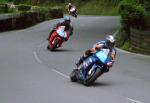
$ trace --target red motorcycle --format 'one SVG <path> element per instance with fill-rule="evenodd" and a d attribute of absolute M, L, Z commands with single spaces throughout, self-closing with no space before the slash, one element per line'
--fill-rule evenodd
<path fill-rule="evenodd" d="M 68 36 L 69 31 L 65 31 L 64 28 L 65 30 L 65 26 L 60 26 L 55 30 L 53 31 L 49 39 L 48 38 L 49 44 L 47 48 L 52 51 L 53 51 L 57 48 L 61 47 L 62 43 L 69 38 L 69 34 Z"/>

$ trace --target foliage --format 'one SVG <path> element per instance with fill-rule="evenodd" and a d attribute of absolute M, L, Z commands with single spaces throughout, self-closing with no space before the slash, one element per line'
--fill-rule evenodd
<path fill-rule="evenodd" d="M 146 26 L 144 26 L 144 20 L 145 22 L 144 18 L 145 14 L 145 10 L 143 6 L 137 3 L 136 0 L 131 0 L 129 1 L 131 2 L 127 2 L 130 0 L 125 0 L 124 1 L 120 3 L 119 12 L 121 16 L 121 21 L 122 23 L 125 27 L 125 29 L 127 25 L 127 28 L 131 27 L 131 26 L 136 28 L 140 28 L 140 29 Z"/>
<path fill-rule="evenodd" d="M 62 17 L 63 17 L 63 11 L 61 7 L 55 6 L 56 7 L 52 7 L 50 11 L 49 10 L 50 15 L 52 18 L 57 17 L 55 18 Z"/>
<path fill-rule="evenodd" d="M 14 3 L 17 4 L 27 3 L 28 0 L 13 0 Z"/>
<path fill-rule="evenodd" d="M 14 0 L 0 0 L 0 3 L 12 2 Z"/>
<path fill-rule="evenodd" d="M 121 22 L 122 26 L 121 24 L 120 34 L 117 35 L 118 37 L 117 41 L 119 45 L 117 46 L 123 46 L 125 42 L 126 43 L 128 40 L 130 43 L 130 27 L 136 28 L 139 29 L 144 29 L 146 26 L 146 22 L 145 17 L 146 11 L 144 7 L 139 1 L 140 0 L 124 0 L 120 2 L 119 7 L 119 13 L 121 16 Z"/>
<path fill-rule="evenodd" d="M 9 8 L 8 7 L 6 4 L 0 4 L 0 13 L 7 13 Z"/>
<path fill-rule="evenodd" d="M 146 30 L 150 30 L 150 11 L 147 11 L 145 15 L 145 28 Z"/>
<path fill-rule="evenodd" d="M 150 0 L 145 0 L 144 5 L 146 10 L 149 11 L 150 11 Z"/>
<path fill-rule="evenodd" d="M 79 14 L 88 15 L 118 15 L 118 5 L 114 4 L 116 3 L 105 2 L 104 0 L 98 1 L 100 0 L 86 0 L 86 2 L 82 1 L 80 2 L 82 3 L 77 4 L 79 3 L 75 4 L 79 7 L 77 7 L 78 11 Z"/>
<path fill-rule="evenodd" d="M 128 38 L 126 31 L 123 29 L 123 26 L 119 31 L 116 37 L 115 36 L 116 40 L 116 46 L 119 47 L 123 46 L 126 40 L 127 42 Z"/>
<path fill-rule="evenodd" d="M 127 51 L 131 50 L 130 49 L 130 45 L 129 41 L 126 41 L 122 47 L 122 49 L 126 50 Z"/>
<path fill-rule="evenodd" d="M 129 50 L 130 48 L 130 39 L 131 41 L 130 37 L 131 33 L 130 29 L 131 27 L 137 29 L 143 30 L 147 30 L 150 29 L 150 12 L 148 11 L 149 5 L 150 4 L 146 2 L 150 2 L 148 0 L 142 1 L 144 0 L 124 0 L 120 2 L 119 9 L 119 13 L 121 16 L 121 24 L 122 24 L 121 26 L 120 33 L 118 33 L 117 38 L 117 46 L 123 48 L 121 49 Z"/>
<path fill-rule="evenodd" d="M 23 4 L 21 4 L 17 6 L 18 10 L 21 11 L 28 11 L 32 8 L 31 7 L 30 5 Z"/>

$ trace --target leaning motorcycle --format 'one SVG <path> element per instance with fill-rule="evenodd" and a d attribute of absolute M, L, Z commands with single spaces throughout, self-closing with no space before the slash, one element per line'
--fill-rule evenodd
<path fill-rule="evenodd" d="M 70 80 L 73 82 L 79 81 L 83 83 L 84 85 L 88 86 L 92 84 L 96 79 L 104 73 L 109 71 L 109 68 L 105 68 L 107 67 L 107 63 L 111 62 L 112 60 L 109 56 L 102 51 L 98 51 L 98 52 L 89 57 L 85 60 L 83 62 L 78 68 L 74 69 L 70 75 Z M 85 68 L 88 69 L 87 73 L 84 73 L 83 70 L 83 66 L 91 62 L 93 62 L 94 64 L 89 67 L 90 68 Z M 99 63 L 94 63 L 94 57 L 95 55 L 98 58 L 99 62 Z"/>
<path fill-rule="evenodd" d="M 75 7 L 73 7 L 69 10 L 68 10 L 70 14 L 71 15 L 76 18 L 77 18 L 77 11 Z"/>
<path fill-rule="evenodd" d="M 48 38 L 49 44 L 47 47 L 49 50 L 53 51 L 57 48 L 61 47 L 61 46 L 64 41 L 64 40 L 67 36 L 67 31 L 63 30 L 65 29 L 65 26 L 60 26 L 55 30 L 53 31 L 49 39 Z"/>

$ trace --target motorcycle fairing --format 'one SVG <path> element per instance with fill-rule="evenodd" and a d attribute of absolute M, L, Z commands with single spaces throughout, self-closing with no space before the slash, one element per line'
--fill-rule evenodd
<path fill-rule="evenodd" d="M 70 10 L 70 12 L 74 12 L 75 10 L 75 8 L 73 6 Z"/>
<path fill-rule="evenodd" d="M 107 64 L 109 61 L 110 63 L 112 59 L 109 57 L 108 58 L 108 53 L 105 53 L 105 52 L 101 50 L 102 51 L 99 51 L 95 54 L 102 63 Z"/>
<path fill-rule="evenodd" d="M 61 26 L 55 31 L 59 34 L 58 35 L 64 38 L 68 37 L 67 36 L 66 32 L 64 31 L 65 27 L 66 26 Z"/>

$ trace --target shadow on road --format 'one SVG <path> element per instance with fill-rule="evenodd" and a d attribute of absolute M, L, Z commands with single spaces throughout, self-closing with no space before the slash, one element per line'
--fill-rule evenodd
<path fill-rule="evenodd" d="M 78 52 L 80 50 L 76 50 L 64 49 L 56 49 L 53 51 L 49 51 L 52 52 Z"/>
<path fill-rule="evenodd" d="M 94 82 L 91 86 L 97 87 L 101 87 L 112 86 L 114 84 L 110 82 Z"/>
<path fill-rule="evenodd" d="M 84 87 L 106 87 L 115 85 L 115 83 L 110 82 L 106 82 L 102 81 L 102 82 L 97 81 L 88 86 L 86 86 Z M 77 81 L 79 82 L 75 82 L 74 81 L 75 85 L 80 85 L 84 86 L 83 84 L 81 81 Z"/>

